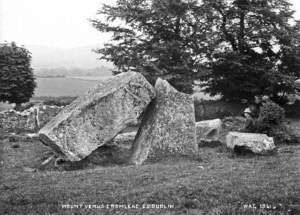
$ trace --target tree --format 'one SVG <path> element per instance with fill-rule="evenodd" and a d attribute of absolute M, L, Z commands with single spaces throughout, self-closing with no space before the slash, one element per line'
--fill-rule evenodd
<path fill-rule="evenodd" d="M 104 16 L 107 20 L 99 19 L 91 20 L 94 27 L 99 31 L 112 33 L 112 43 L 106 44 L 104 48 L 95 51 L 101 55 L 101 58 L 113 62 L 117 69 L 114 74 L 122 72 L 132 71 L 141 72 L 152 84 L 158 76 L 167 80 L 176 88 L 181 91 L 189 93 L 193 91 L 193 81 L 198 78 L 202 69 L 202 64 L 201 60 L 206 52 L 205 37 L 205 19 L 200 19 L 198 15 L 204 13 L 196 0 L 118 0 L 116 6 L 103 5 L 102 9 L 98 11 L 98 14 Z"/>
<path fill-rule="evenodd" d="M 0 101 L 2 101 L 16 104 L 16 109 L 18 109 L 22 103 L 27 102 L 33 96 L 34 90 L 36 86 L 35 79 L 33 75 L 32 69 L 30 66 L 31 61 L 31 57 L 30 52 L 26 49 L 22 47 L 18 47 L 15 43 L 7 44 L 9 43 L 0 44 Z"/>
<path fill-rule="evenodd" d="M 115 6 L 104 5 L 98 14 L 104 16 L 107 22 L 101 21 L 104 19 L 91 20 L 94 27 L 100 31 L 112 33 L 112 42 L 97 50 L 103 59 L 113 62 L 117 68 L 116 73 L 132 70 L 140 72 L 145 75 L 152 83 L 158 76 L 167 80 L 180 91 L 191 93 L 195 79 L 199 80 L 206 91 L 212 95 L 221 94 L 226 99 L 236 100 L 245 99 L 252 99 L 254 95 L 267 94 L 278 100 L 295 90 L 294 82 L 300 75 L 300 23 L 293 18 L 293 13 L 287 0 L 161 0 L 118 0 Z"/>
<path fill-rule="evenodd" d="M 211 33 L 213 36 L 212 46 L 208 55 L 209 60 L 207 64 L 211 71 L 205 78 L 202 86 L 206 87 L 206 92 L 213 95 L 222 94 L 224 98 L 233 100 L 246 99 L 251 99 L 256 95 L 267 94 L 272 96 L 277 101 L 286 94 L 294 92 L 296 78 L 300 76 L 300 57 L 299 53 L 300 49 L 300 23 L 292 17 L 294 12 L 290 9 L 291 4 L 286 0 L 219 0 L 215 1 L 203 0 L 203 7 L 209 8 L 208 15 L 212 21 L 211 26 Z"/>

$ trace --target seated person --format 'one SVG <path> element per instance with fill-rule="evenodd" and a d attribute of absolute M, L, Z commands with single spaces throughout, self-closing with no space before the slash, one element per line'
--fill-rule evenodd
<path fill-rule="evenodd" d="M 254 99 L 254 104 L 252 104 L 244 110 L 243 114 L 246 119 L 247 119 L 245 125 L 245 126 L 243 130 L 252 130 L 250 129 L 254 126 L 255 120 L 256 119 L 257 119 L 259 115 L 260 108 L 264 102 L 268 101 L 269 97 L 267 96 L 262 96 L 264 97 L 259 96 L 255 96 Z"/>

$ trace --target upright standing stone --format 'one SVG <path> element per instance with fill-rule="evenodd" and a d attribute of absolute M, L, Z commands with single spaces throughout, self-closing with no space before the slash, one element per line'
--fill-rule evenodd
<path fill-rule="evenodd" d="M 132 164 L 141 165 L 146 160 L 159 159 L 162 157 L 169 155 L 193 155 L 197 153 L 198 149 L 196 141 L 195 119 L 193 98 L 186 94 L 179 92 L 171 86 L 168 82 L 161 79 L 158 79 L 155 85 L 156 97 L 149 106 L 144 116 L 133 145 L 133 153 L 131 159 Z"/>
<path fill-rule="evenodd" d="M 100 146 L 104 145 L 114 138 L 117 134 L 131 124 L 137 123 L 139 117 L 151 101 L 155 96 L 154 88 L 151 85 L 141 74 L 133 72 L 128 72 L 99 83 L 96 87 L 88 92 L 83 96 L 77 99 L 72 103 L 64 108 L 61 112 L 40 130 L 39 135 L 42 142 L 58 151 L 63 153 L 70 161 L 78 161 L 84 158 Z"/>

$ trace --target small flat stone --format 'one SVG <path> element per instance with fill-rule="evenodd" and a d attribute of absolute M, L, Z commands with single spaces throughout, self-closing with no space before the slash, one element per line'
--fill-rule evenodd
<path fill-rule="evenodd" d="M 269 137 L 265 134 L 246 133 L 234 132 L 229 132 L 227 136 L 226 137 L 226 143 L 227 147 L 233 150 L 237 147 L 243 147 L 243 148 L 251 151 L 256 154 L 266 154 L 272 151 L 276 148 L 272 137 Z"/>

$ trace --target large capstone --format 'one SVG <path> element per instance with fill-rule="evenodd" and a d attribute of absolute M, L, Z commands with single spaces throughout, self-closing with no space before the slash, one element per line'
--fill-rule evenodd
<path fill-rule="evenodd" d="M 208 143 L 215 142 L 219 142 L 220 140 L 220 136 L 222 129 L 222 121 L 219 119 L 215 119 L 213 120 L 209 120 L 201 121 L 196 123 L 196 128 L 197 142 L 199 146 L 204 146 Z"/>
<path fill-rule="evenodd" d="M 226 145 L 231 149 L 237 152 L 240 151 L 250 151 L 256 154 L 266 154 L 274 150 L 275 146 L 274 141 L 272 137 L 269 137 L 265 134 L 246 133 L 234 132 L 229 132 L 227 136 L 226 137 Z"/>
<path fill-rule="evenodd" d="M 198 150 L 196 142 L 195 119 L 193 98 L 186 94 L 179 92 L 175 89 L 166 81 L 159 78 L 155 85 L 156 97 L 149 106 L 144 116 L 133 145 L 133 153 L 131 159 L 130 158 L 131 163 L 138 165 L 142 164 L 145 160 L 157 160 L 169 155 L 188 155 L 188 156 L 197 154 Z"/>
<path fill-rule="evenodd" d="M 140 116 L 144 111 L 148 105 L 155 96 L 155 90 L 151 85 L 141 74 L 133 72 L 128 72 L 99 83 L 95 87 L 66 107 L 54 118 L 40 130 L 39 135 L 41 141 L 67 157 L 71 161 L 78 161 L 84 158 L 99 147 L 109 142 L 120 132 L 128 126 L 136 124 Z"/>

